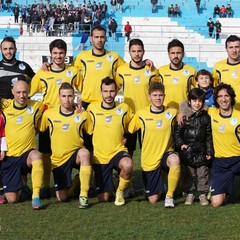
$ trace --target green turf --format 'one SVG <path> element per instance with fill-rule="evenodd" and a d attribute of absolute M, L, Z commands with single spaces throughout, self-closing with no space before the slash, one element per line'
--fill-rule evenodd
<path fill-rule="evenodd" d="M 142 195 L 143 191 L 139 161 L 139 150 L 135 155 L 134 159 L 135 167 L 133 182 L 134 187 L 136 190 L 136 197 L 128 200 L 126 206 L 116 207 L 113 202 L 99 204 L 96 198 L 88 199 L 91 205 L 89 209 L 78 209 L 78 199 L 72 199 L 66 203 L 58 203 L 55 197 L 48 200 L 43 200 L 44 209 L 40 211 L 33 211 L 31 208 L 31 201 L 27 201 L 16 204 L 10 204 L 0 205 L 0 239 L 87 239 L 132 239 L 136 240 L 141 239 L 206 239 L 210 240 L 229 239 L 240 239 L 240 230 L 239 226 L 240 218 L 239 180 L 237 179 L 234 189 L 235 196 L 230 203 L 221 208 L 215 209 L 210 206 L 201 206 L 197 200 L 192 206 L 185 206 L 183 199 L 179 197 L 176 199 L 178 204 L 175 209 L 165 209 L 163 206 L 163 200 L 155 204 L 149 204 Z"/>

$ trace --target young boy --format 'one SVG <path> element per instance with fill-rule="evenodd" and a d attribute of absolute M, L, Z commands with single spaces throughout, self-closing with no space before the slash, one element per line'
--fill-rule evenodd
<path fill-rule="evenodd" d="M 208 167 L 210 160 L 214 154 L 212 137 L 211 128 L 211 122 L 210 117 L 204 107 L 205 98 L 205 94 L 203 90 L 199 88 L 194 88 L 189 92 L 188 97 L 188 101 L 183 102 L 180 107 L 180 111 L 185 117 L 182 125 L 177 125 L 175 131 L 175 144 L 180 156 L 182 163 L 186 166 L 185 185 L 185 190 L 188 194 L 184 205 L 192 205 L 197 190 L 200 194 L 199 199 L 200 200 L 200 204 L 204 206 L 209 204 L 206 195 L 209 188 L 208 183 L 209 171 Z"/>
<path fill-rule="evenodd" d="M 205 103 L 208 107 L 212 107 L 214 106 L 213 91 L 212 84 L 213 86 L 213 78 L 210 72 L 204 69 L 197 71 L 197 73 L 195 79 L 197 83 L 199 88 L 203 89 L 205 93 Z"/>

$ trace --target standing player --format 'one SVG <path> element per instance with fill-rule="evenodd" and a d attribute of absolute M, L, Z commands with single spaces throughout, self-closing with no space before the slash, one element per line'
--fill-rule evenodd
<path fill-rule="evenodd" d="M 165 101 L 165 105 L 173 107 L 179 109 L 179 104 L 187 98 L 187 94 L 191 88 L 191 85 L 195 85 L 194 79 L 196 71 L 193 67 L 182 62 L 184 55 L 184 44 L 177 39 L 173 39 L 168 45 L 168 55 L 170 60 L 170 64 L 165 65 L 159 68 L 159 72 L 162 82 L 165 87 L 165 92 L 166 96 Z"/>
<path fill-rule="evenodd" d="M 97 101 L 101 101 L 101 96 L 99 91 L 102 79 L 106 77 L 114 78 L 117 67 L 124 63 L 123 59 L 116 53 L 109 51 L 105 49 L 106 37 L 106 31 L 102 26 L 98 26 L 93 28 L 91 32 L 90 39 L 92 43 L 93 49 L 80 52 L 76 57 L 73 63 L 74 66 L 78 68 L 81 72 L 82 80 L 83 84 L 82 89 L 82 103 L 85 110 L 90 102 Z"/>
<path fill-rule="evenodd" d="M 66 201 L 69 195 L 68 189 L 71 187 L 71 176 L 72 168 L 80 169 L 79 176 L 81 185 L 81 189 L 79 199 L 79 208 L 84 208 L 88 207 L 88 193 L 90 182 L 91 174 L 90 155 L 87 149 L 83 148 L 83 142 L 82 129 L 86 121 L 87 116 L 86 112 L 81 113 L 76 113 L 74 109 L 74 90 L 70 83 L 63 82 L 59 90 L 60 106 L 53 107 L 45 111 L 43 115 L 40 127 L 40 131 L 45 131 L 49 126 L 50 130 L 51 146 L 52 151 L 51 160 L 53 168 L 53 172 L 57 199 L 60 201 Z"/>
<path fill-rule="evenodd" d="M 30 96 L 41 91 L 43 93 L 43 97 L 42 101 L 44 104 L 46 109 L 50 106 L 58 105 L 59 101 L 58 92 L 60 87 L 63 82 L 67 82 L 74 86 L 79 90 L 81 89 L 80 83 L 80 79 L 78 71 L 74 66 L 67 65 L 64 63 L 67 51 L 67 46 L 66 42 L 60 39 L 56 39 L 50 43 L 50 53 L 52 58 L 52 62 L 50 66 L 50 71 L 39 70 L 33 78 L 31 83 Z M 51 151 L 50 145 L 49 132 L 48 131 L 39 134 L 39 150 L 43 153 L 44 173 L 44 190 L 46 197 L 50 197 L 49 184 L 50 186 L 51 163 L 50 159 Z"/>
<path fill-rule="evenodd" d="M 28 100 L 29 87 L 27 83 L 23 81 L 18 81 L 14 84 L 12 92 L 14 96 L 14 100 L 5 100 L 3 103 L 3 114 L 5 122 L 5 128 L 8 150 L 5 159 L 1 162 L 1 166 L 3 186 L 7 201 L 10 203 L 14 203 L 18 201 L 21 190 L 23 186 L 22 180 L 22 176 L 31 172 L 33 193 L 32 196 L 32 205 L 33 209 L 41 209 L 42 205 L 39 196 L 40 189 L 42 184 L 43 172 L 43 166 L 41 153 L 35 150 L 35 139 L 37 123 L 42 114 L 43 104 L 39 102 Z"/>
<path fill-rule="evenodd" d="M 11 37 L 6 37 L 2 40 L 1 44 L 1 48 L 2 58 L 3 58 L 0 62 L 0 98 L 12 99 L 13 98 L 12 91 L 12 87 L 15 82 L 19 80 L 27 81 L 28 85 L 35 74 L 31 67 L 25 62 L 17 60 L 16 57 L 16 50 L 17 52 L 16 44 L 15 40 Z"/>
<path fill-rule="evenodd" d="M 173 141 L 172 137 L 173 133 L 173 127 L 175 120 L 177 109 L 166 107 L 163 104 L 165 96 L 164 87 L 160 82 L 153 82 L 149 88 L 149 97 L 152 104 L 137 112 L 129 125 L 129 132 L 133 133 L 141 128 L 142 144 L 142 150 L 141 165 L 143 170 L 142 174 L 145 187 L 145 192 L 150 202 L 153 203 L 157 202 L 160 198 L 161 192 L 164 191 L 164 187 L 161 172 L 162 170 L 168 172 L 168 190 L 166 194 L 165 203 L 165 208 L 174 208 L 175 206 L 173 198 L 174 191 L 176 189 L 180 174 L 180 160 L 177 154 L 173 150 Z"/>
<path fill-rule="evenodd" d="M 118 173 L 119 171 L 120 179 L 116 194 L 115 205 L 119 206 L 125 204 L 124 195 L 124 191 L 129 184 L 132 175 L 133 165 L 131 157 L 127 151 L 127 149 L 122 142 L 123 136 L 128 127 L 128 124 L 133 115 L 132 110 L 124 103 L 115 103 L 114 100 L 117 94 L 117 87 L 115 81 L 108 77 L 102 80 L 101 89 L 102 101 L 91 103 L 88 108 L 88 119 L 87 123 L 88 133 L 93 135 L 94 156 L 93 163 L 93 167 L 95 174 L 95 178 L 96 190 L 98 195 L 99 201 L 104 202 L 109 200 L 111 193 L 114 188 L 112 177 L 112 172 L 114 168 Z"/>
<path fill-rule="evenodd" d="M 223 82 L 232 86 L 236 94 L 236 103 L 235 108 L 239 110 L 240 110 L 240 38 L 235 35 L 231 35 L 226 39 L 225 46 L 228 55 L 227 59 L 222 60 L 216 63 L 213 69 L 214 86 L 216 86 L 222 82 Z"/>
<path fill-rule="evenodd" d="M 212 131 L 214 148 L 215 152 L 215 158 L 213 159 L 211 171 L 211 182 L 210 186 L 211 192 L 211 203 L 213 207 L 218 207 L 224 204 L 227 199 L 228 195 L 232 194 L 232 188 L 234 177 L 239 172 L 240 168 L 240 127 L 239 129 L 240 121 L 240 112 L 234 108 L 235 100 L 236 96 L 232 86 L 221 82 L 221 84 L 216 87 L 214 95 L 214 99 L 216 108 L 210 108 L 208 112 L 211 117 Z"/>
<path fill-rule="evenodd" d="M 128 104 L 134 112 L 134 113 L 139 110 L 149 105 L 150 103 L 148 93 L 149 84 L 154 81 L 160 81 L 157 69 L 153 68 L 152 70 L 143 60 L 144 52 L 144 46 L 143 42 L 139 39 L 132 39 L 129 43 L 129 53 L 131 57 L 131 61 L 122 65 L 118 67 L 116 75 L 116 82 L 119 89 L 123 87 L 123 92 L 124 102 Z M 133 152 L 136 148 L 137 133 L 133 134 L 127 134 L 127 145 L 129 152 L 132 157 Z"/>

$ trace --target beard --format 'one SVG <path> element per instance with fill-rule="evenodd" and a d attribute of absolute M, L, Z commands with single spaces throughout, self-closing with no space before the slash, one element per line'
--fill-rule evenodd
<path fill-rule="evenodd" d="M 7 59 L 2 53 L 2 57 L 4 61 L 4 62 L 9 63 L 11 63 L 15 61 L 15 57 L 16 53 L 14 53 L 11 59 Z"/>

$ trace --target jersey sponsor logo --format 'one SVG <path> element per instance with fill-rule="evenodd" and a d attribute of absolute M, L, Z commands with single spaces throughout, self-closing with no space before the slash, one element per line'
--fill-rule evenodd
<path fill-rule="evenodd" d="M 72 77 L 73 75 L 72 71 L 71 70 L 67 70 L 69 71 L 66 71 L 66 76 L 68 77 Z"/>
<path fill-rule="evenodd" d="M 26 66 L 22 63 L 20 64 L 19 65 L 19 69 L 21 70 L 25 70 L 26 68 Z"/>
<path fill-rule="evenodd" d="M 105 120 L 107 124 L 108 123 L 111 123 L 112 119 L 112 116 L 106 116 Z"/>
<path fill-rule="evenodd" d="M 174 84 L 178 84 L 179 78 L 180 77 L 174 77 L 172 80 L 173 85 Z"/>
<path fill-rule="evenodd" d="M 34 112 L 34 108 L 33 110 L 32 106 L 28 106 L 26 111 L 27 111 L 28 114 L 33 114 Z"/>
<path fill-rule="evenodd" d="M 62 79 L 57 79 L 56 82 L 56 86 L 61 86 L 62 82 Z"/>
<path fill-rule="evenodd" d="M 184 76 L 189 76 L 190 72 L 189 74 L 189 70 L 184 70 L 183 73 Z"/>
<path fill-rule="evenodd" d="M 9 113 L 9 114 L 6 115 L 8 116 L 15 116 L 15 114 L 13 114 Z"/>
<path fill-rule="evenodd" d="M 23 120 L 23 116 L 20 116 L 16 118 L 16 124 L 22 124 Z"/>
<path fill-rule="evenodd" d="M 213 118 L 213 122 L 218 123 L 218 120 L 214 119 Z"/>
<path fill-rule="evenodd" d="M 140 76 L 135 76 L 137 77 L 134 77 L 133 81 L 135 84 L 140 83 Z"/>
<path fill-rule="evenodd" d="M 162 120 L 160 120 L 156 122 L 156 127 L 158 128 L 162 128 Z"/>
<path fill-rule="evenodd" d="M 238 76 L 238 71 L 233 71 L 231 74 L 232 78 L 237 78 Z"/>
<path fill-rule="evenodd" d="M 62 127 L 63 132 L 64 131 L 68 131 L 70 124 L 63 124 Z"/>
<path fill-rule="evenodd" d="M 238 122 L 237 118 L 233 118 L 230 120 L 230 124 L 234 126 L 238 124 Z"/>
<path fill-rule="evenodd" d="M 78 122 L 77 123 L 81 122 L 81 117 L 79 116 L 75 116 L 74 118 L 74 122 Z"/>
<path fill-rule="evenodd" d="M 145 69 L 144 75 L 149 77 L 151 72 L 150 71 L 148 68 L 146 71 Z"/>
<path fill-rule="evenodd" d="M 61 121 L 59 120 L 55 120 L 52 122 L 57 123 L 61 123 Z"/>
<path fill-rule="evenodd" d="M 152 121 L 154 119 L 152 118 L 146 118 L 145 121 Z"/>
<path fill-rule="evenodd" d="M 122 108 L 117 108 L 116 110 L 116 114 L 121 115 L 123 114 L 123 112 Z"/>
<path fill-rule="evenodd" d="M 97 116 L 103 116 L 105 114 L 101 113 L 96 113 Z"/>
<path fill-rule="evenodd" d="M 218 132 L 224 133 L 225 131 L 226 126 L 224 125 L 220 125 L 218 129 Z"/>
<path fill-rule="evenodd" d="M 96 62 L 96 69 L 101 69 L 102 67 L 102 62 L 98 62 L 97 64 Z"/>
<path fill-rule="evenodd" d="M 107 55 L 106 59 L 108 60 L 106 61 L 112 62 L 113 61 L 113 57 L 110 53 L 109 55 Z"/>
<path fill-rule="evenodd" d="M 167 119 L 171 119 L 172 118 L 172 114 L 170 112 L 166 112 L 165 115 L 165 116 Z"/>
<path fill-rule="evenodd" d="M 228 72 L 230 70 L 228 69 L 223 69 L 222 72 Z"/>
<path fill-rule="evenodd" d="M 131 76 L 131 74 L 124 74 L 124 76 Z"/>
<path fill-rule="evenodd" d="M 55 78 L 53 77 L 48 77 L 50 78 L 46 78 L 46 80 L 51 80 Z"/>
<path fill-rule="evenodd" d="M 164 77 L 171 77 L 171 74 L 165 74 Z"/>

